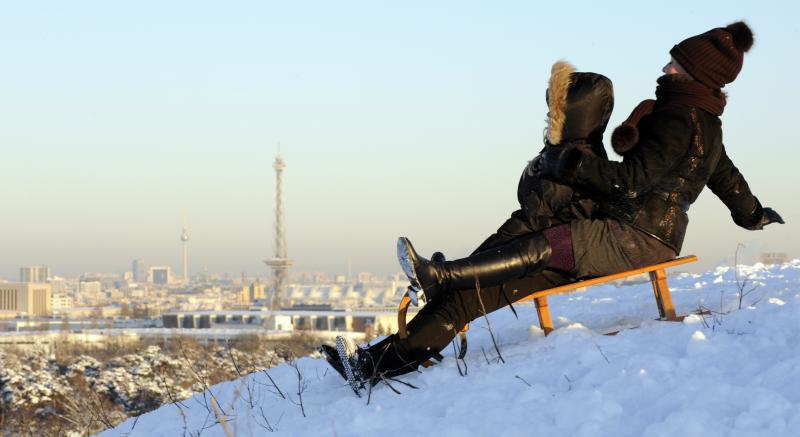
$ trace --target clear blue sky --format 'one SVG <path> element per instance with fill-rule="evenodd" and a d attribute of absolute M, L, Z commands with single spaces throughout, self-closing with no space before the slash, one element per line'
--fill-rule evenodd
<path fill-rule="evenodd" d="M 657 4 L 642 2 L 335 2 L 199 1 L 75 2 L 5 2 L 0 8 L 0 277 L 14 280 L 21 265 L 48 264 L 56 274 L 69 275 L 87 271 L 124 271 L 136 256 L 153 265 L 180 266 L 180 227 L 185 216 L 191 230 L 191 271 L 267 273 L 261 261 L 272 254 L 273 159 L 279 142 L 288 165 L 285 175 L 288 244 L 298 270 L 346 271 L 349 259 L 355 271 L 395 272 L 395 237 L 406 234 L 423 253 L 441 249 L 451 257 L 466 255 L 516 208 L 516 183 L 524 164 L 540 149 L 545 113 L 544 92 L 551 63 L 565 57 L 582 70 L 604 73 L 614 81 L 617 105 L 610 126 L 616 126 L 641 99 L 650 98 L 671 46 L 684 38 L 744 18 L 754 30 L 756 42 L 737 81 L 727 88 L 730 102 L 722 118 L 726 147 L 763 203 L 778 210 L 789 224 L 756 233 L 737 229 L 723 205 L 707 191 L 693 207 L 684 253 L 696 253 L 710 266 L 731 255 L 740 241 L 752 251 L 777 250 L 799 256 L 798 157 L 797 125 L 799 12 L 796 2 L 674 2 Z"/>

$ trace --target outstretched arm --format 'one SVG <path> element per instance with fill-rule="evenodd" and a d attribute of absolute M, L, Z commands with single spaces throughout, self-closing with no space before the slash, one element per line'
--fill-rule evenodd
<path fill-rule="evenodd" d="M 728 208 L 735 223 L 744 228 L 754 230 L 762 229 L 765 225 L 776 222 L 783 224 L 783 220 L 772 208 L 763 208 L 758 200 L 752 193 L 744 177 L 728 156 L 723 145 L 719 161 L 707 185 L 712 191 Z"/>

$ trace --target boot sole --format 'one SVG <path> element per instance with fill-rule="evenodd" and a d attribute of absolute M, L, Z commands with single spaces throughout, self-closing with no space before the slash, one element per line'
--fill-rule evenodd
<path fill-rule="evenodd" d="M 409 248 L 410 243 L 406 237 L 400 237 L 397 242 L 397 254 L 399 263 L 402 269 L 411 283 L 411 286 L 418 292 L 422 291 L 422 287 L 418 280 L 411 258 Z"/>
<path fill-rule="evenodd" d="M 345 377 L 351 388 L 358 397 L 361 397 L 360 389 L 360 385 L 356 379 L 353 369 L 350 362 L 351 351 L 347 341 L 344 337 L 338 336 L 336 338 L 336 349 L 342 366 L 345 373 Z"/>

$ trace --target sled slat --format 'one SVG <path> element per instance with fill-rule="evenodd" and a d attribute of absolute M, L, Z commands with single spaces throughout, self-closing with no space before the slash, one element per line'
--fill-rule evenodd
<path fill-rule="evenodd" d="M 538 297 L 561 293 L 579 288 L 587 287 L 628 277 L 651 272 L 658 270 L 664 270 L 668 268 L 697 261 L 697 256 L 691 255 L 666 262 L 623 272 L 606 276 L 578 281 L 574 283 L 567 284 L 549 289 L 536 292 L 521 299 L 523 301 L 538 298 Z"/>

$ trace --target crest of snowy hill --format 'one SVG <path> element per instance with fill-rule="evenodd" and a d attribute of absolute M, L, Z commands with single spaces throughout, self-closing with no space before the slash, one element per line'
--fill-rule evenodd
<path fill-rule="evenodd" d="M 701 275 L 671 274 L 670 283 L 678 313 L 687 314 L 704 308 L 706 315 L 692 315 L 679 323 L 654 321 L 657 311 L 650 283 L 623 286 L 605 285 L 549 299 L 556 330 L 546 338 L 539 329 L 533 306 L 517 304 L 518 320 L 508 308 L 495 312 L 489 319 L 505 363 L 500 363 L 483 319 L 471 323 L 465 376 L 460 376 L 451 348 L 443 352 L 447 358 L 439 365 L 400 378 L 418 389 L 393 382 L 400 395 L 385 385 L 376 386 L 369 399 L 356 397 L 342 379 L 321 359 L 311 357 L 211 387 L 207 392 L 126 421 L 102 436 L 247 436 L 278 435 L 357 436 L 430 434 L 440 436 L 488 435 L 655 436 L 800 435 L 800 259 L 784 265 L 721 267 Z M 740 308 L 739 295 L 742 281 L 744 294 Z M 615 337 L 602 334 L 622 330 Z"/>

